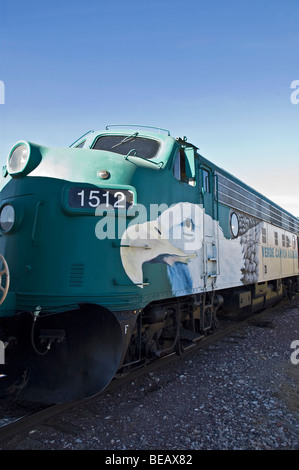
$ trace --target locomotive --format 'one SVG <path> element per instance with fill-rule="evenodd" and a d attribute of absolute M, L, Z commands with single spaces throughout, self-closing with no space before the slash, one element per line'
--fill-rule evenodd
<path fill-rule="evenodd" d="M 277 303 L 286 294 L 291 295 L 299 290 L 298 244 L 299 220 L 235 177 L 203 157 L 196 146 L 188 142 L 186 137 L 176 139 L 165 129 L 141 126 L 112 125 L 99 132 L 90 131 L 67 148 L 51 148 L 24 141 L 17 142 L 12 148 L 2 173 L 0 215 L 0 343 L 4 351 L 0 357 L 0 396 L 51 403 L 81 399 L 99 393 L 115 378 L 169 354 L 181 354 L 217 328 L 217 314 L 243 316 Z"/>

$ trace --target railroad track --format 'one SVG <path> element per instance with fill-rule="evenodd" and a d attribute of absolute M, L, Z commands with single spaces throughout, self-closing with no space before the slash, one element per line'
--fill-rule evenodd
<path fill-rule="evenodd" d="M 257 324 L 262 321 L 265 316 L 286 304 L 289 300 L 285 300 L 273 307 L 268 308 L 243 320 L 230 322 L 231 324 L 223 326 L 212 334 L 205 337 L 191 346 L 185 349 L 183 354 L 179 357 L 176 353 L 172 353 L 146 366 L 143 366 L 119 378 L 113 380 L 104 391 L 90 398 L 82 400 L 71 402 L 50 405 L 36 412 L 30 413 L 29 415 L 18 418 L 11 422 L 0 427 L 0 441 L 10 438 L 31 428 L 46 422 L 60 415 L 69 410 L 97 399 L 100 395 L 102 396 L 137 378 L 147 373 L 152 372 L 158 368 L 164 367 L 181 359 L 187 358 L 190 353 L 204 349 L 237 331 L 243 327 L 252 324 Z"/>

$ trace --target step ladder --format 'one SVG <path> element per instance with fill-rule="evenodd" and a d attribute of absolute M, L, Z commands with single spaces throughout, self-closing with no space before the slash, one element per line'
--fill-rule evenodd
<path fill-rule="evenodd" d="M 205 237 L 204 256 L 204 288 L 210 287 L 215 288 L 216 286 L 217 278 L 220 273 L 220 268 L 218 246 L 218 241 L 210 237 Z"/>

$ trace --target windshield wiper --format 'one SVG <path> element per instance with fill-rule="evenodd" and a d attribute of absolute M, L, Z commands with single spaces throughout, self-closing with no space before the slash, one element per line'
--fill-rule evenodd
<path fill-rule="evenodd" d="M 163 162 L 159 162 L 159 163 L 153 161 L 141 156 L 137 155 L 137 151 L 135 149 L 131 149 L 128 153 L 124 158 L 126 159 L 124 160 L 128 160 L 128 157 L 131 156 L 139 158 L 151 164 L 158 166 L 160 168 L 162 168 L 163 164 Z M 134 154 L 132 153 L 135 152 Z"/>
<path fill-rule="evenodd" d="M 129 141 L 138 135 L 138 132 L 135 132 L 135 133 L 125 137 L 125 138 L 118 143 L 111 147 L 111 149 L 112 149 L 124 143 Z"/>

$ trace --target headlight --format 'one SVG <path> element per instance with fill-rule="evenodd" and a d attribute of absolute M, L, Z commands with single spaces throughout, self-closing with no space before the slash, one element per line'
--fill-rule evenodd
<path fill-rule="evenodd" d="M 0 228 L 5 232 L 7 232 L 11 230 L 15 222 L 15 211 L 14 207 L 8 204 L 4 206 L 3 206 L 0 211 Z"/>
<path fill-rule="evenodd" d="M 26 175 L 35 169 L 41 161 L 41 157 L 40 146 L 24 141 L 22 141 L 15 144 L 9 154 L 7 164 L 7 170 L 10 175 L 14 177 L 18 177 L 22 175 Z"/>
<path fill-rule="evenodd" d="M 9 173 L 12 174 L 17 174 L 22 172 L 25 168 L 28 162 L 30 153 L 28 145 L 25 144 L 27 143 L 20 143 L 15 146 L 10 153 L 8 160 L 7 168 Z"/>

